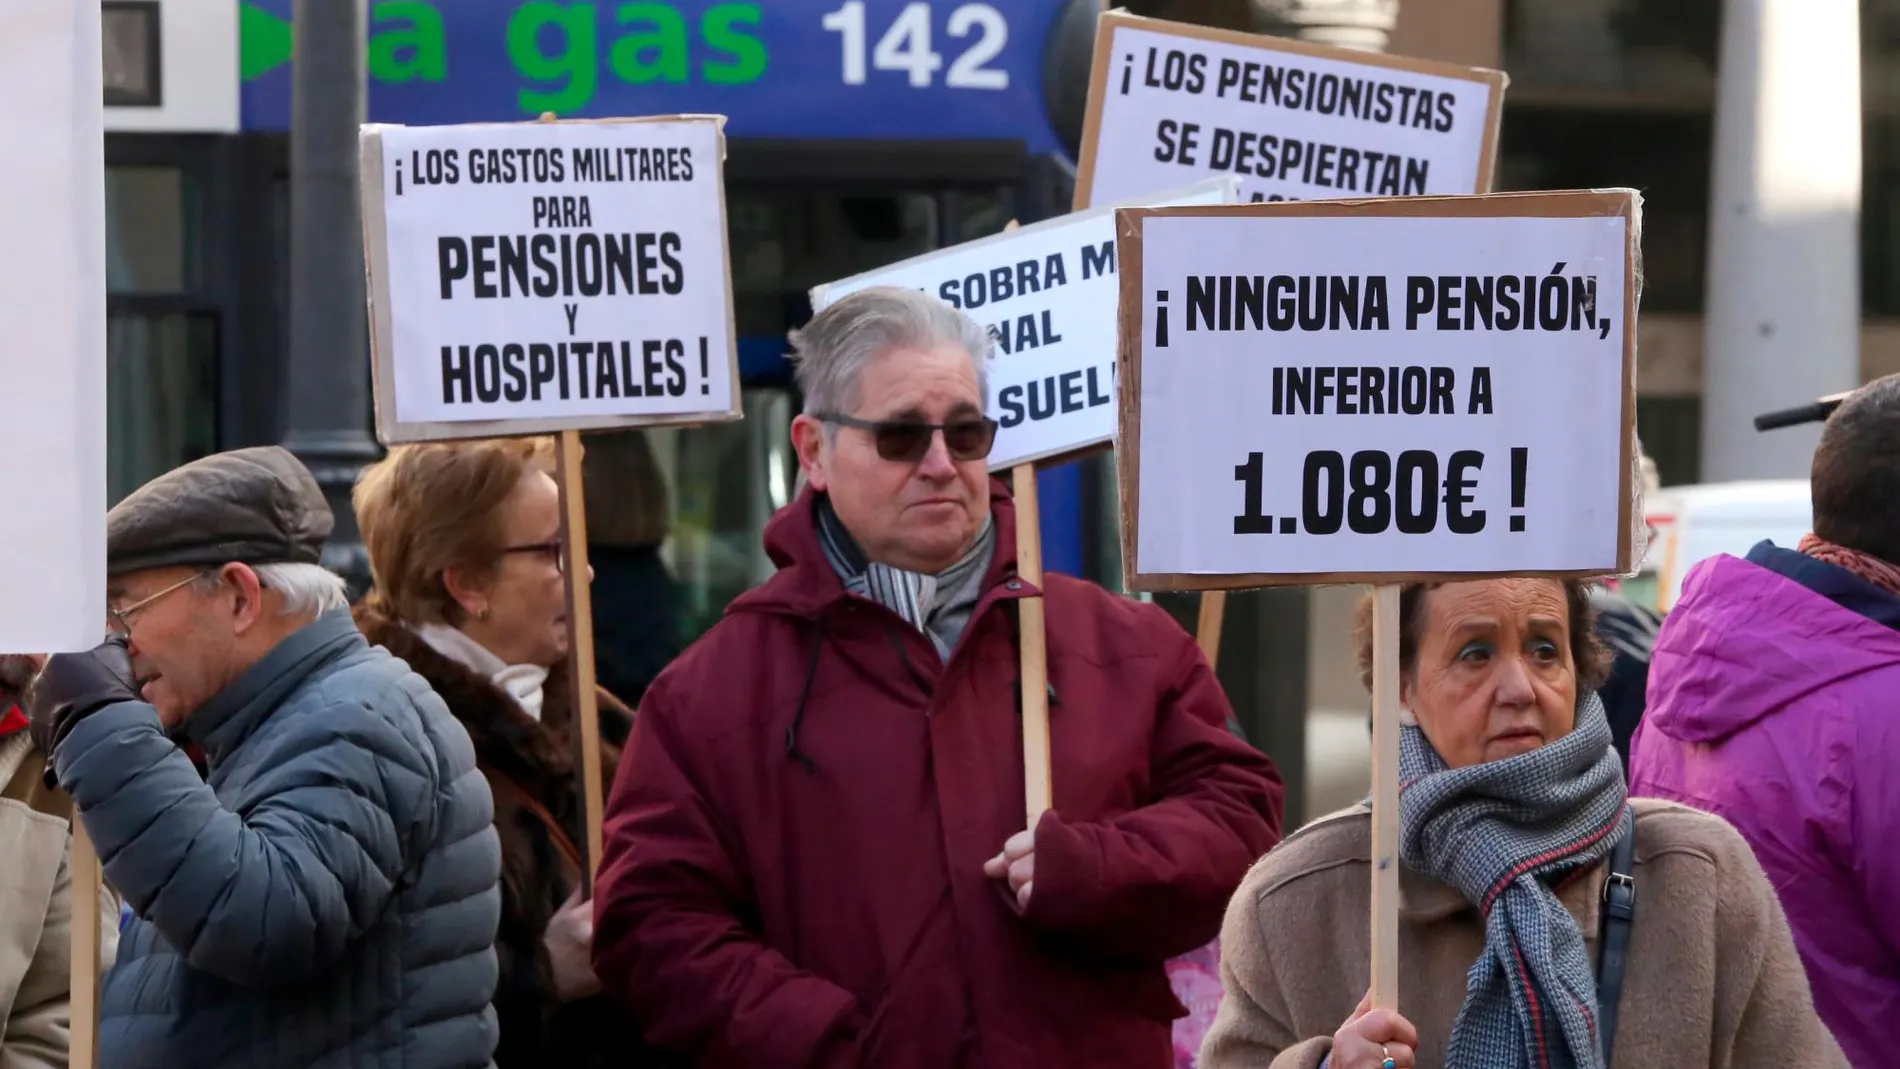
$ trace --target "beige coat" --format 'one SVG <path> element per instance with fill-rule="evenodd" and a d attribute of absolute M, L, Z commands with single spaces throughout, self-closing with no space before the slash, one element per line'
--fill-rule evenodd
<path fill-rule="evenodd" d="M 1618 1068 L 1845 1069 L 1848 1063 L 1813 1008 L 1809 987 L 1776 895 L 1743 838 L 1716 816 L 1668 803 L 1636 798 L 1636 910 L 1613 1057 Z M 1221 937 L 1224 998 L 1201 1053 L 1203 1069 L 1315 1069 L 1330 1049 L 1332 1036 L 1369 988 L 1369 813 L 1363 806 L 1321 819 L 1298 832 L 1256 864 L 1229 905 Z M 1419 1069 L 1440 1069 L 1471 966 L 1484 944 L 1480 915 L 1455 889 L 1401 869 L 1399 1009 L 1420 1031 Z M 1599 866 L 1557 889 L 1584 934 L 1594 964 L 1605 866 Z"/>
<path fill-rule="evenodd" d="M 69 1027 L 71 884 L 69 869 L 70 799 L 43 786 L 43 760 L 24 731 L 0 737 L 0 1069 L 64 1069 L 68 1063 Z M 119 903 L 108 891 L 101 901 L 102 969 L 112 962 L 117 946 Z"/>

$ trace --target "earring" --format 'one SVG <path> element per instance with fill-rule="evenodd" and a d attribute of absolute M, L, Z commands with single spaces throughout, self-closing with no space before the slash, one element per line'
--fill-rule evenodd
<path fill-rule="evenodd" d="M 490 618 L 490 608 L 484 607 L 477 612 L 476 617 L 478 621 L 485 622 Z"/>

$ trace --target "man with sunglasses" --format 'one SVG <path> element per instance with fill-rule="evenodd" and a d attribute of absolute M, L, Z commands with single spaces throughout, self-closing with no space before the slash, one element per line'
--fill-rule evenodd
<path fill-rule="evenodd" d="M 473 1067 L 488 1065 L 498 1037 L 493 1014 L 499 861 L 489 788 L 476 769 L 468 736 L 419 675 L 363 639 L 349 616 L 342 580 L 317 563 L 334 517 L 309 471 L 286 450 L 272 447 L 213 455 L 161 476 L 114 507 L 106 520 L 110 637 L 92 652 L 50 657 L 23 695 L 32 735 L 97 845 L 106 876 L 134 911 L 102 993 L 99 1064 L 117 1069 L 178 1066 L 289 1069 L 319 1065 Z M 209 771 L 202 777 L 182 747 L 202 746 Z"/>
<path fill-rule="evenodd" d="M 1015 513 L 1008 492 L 986 469 L 996 424 L 985 416 L 988 332 L 958 310 L 916 291 L 873 288 L 836 303 L 792 336 L 805 408 L 791 429 L 807 487 L 767 526 L 766 548 L 780 570 L 651 684 L 607 809 L 606 846 L 596 892 L 595 971 L 643 1022 L 650 1040 L 698 1066 L 1039 1069 L 1173 1066 L 1170 1021 L 1181 1014 L 1163 965 L 1215 937 L 1226 902 L 1251 863 L 1278 840 L 1282 786 L 1269 760 L 1227 731 L 1228 702 L 1191 638 L 1162 610 L 1056 574 L 1045 581 L 1055 809 L 1026 829 L 1019 693 L 1018 600 L 1038 592 L 1015 573 Z"/>

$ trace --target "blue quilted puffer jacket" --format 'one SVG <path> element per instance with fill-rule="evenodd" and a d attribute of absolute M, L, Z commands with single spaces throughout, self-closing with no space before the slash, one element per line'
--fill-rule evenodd
<path fill-rule="evenodd" d="M 72 794 L 104 863 L 106 877 L 134 910 L 102 994 L 100 1064 L 115 1069 L 306 1069 L 478 1069 L 489 1065 L 498 1039 L 494 1011 L 500 856 L 489 793 L 466 733 L 423 679 L 364 638 L 341 610 L 304 627 L 189 719 L 184 730 L 208 755 L 208 783 L 143 701 L 110 705 L 79 722 L 54 756 L 60 780 Z"/>

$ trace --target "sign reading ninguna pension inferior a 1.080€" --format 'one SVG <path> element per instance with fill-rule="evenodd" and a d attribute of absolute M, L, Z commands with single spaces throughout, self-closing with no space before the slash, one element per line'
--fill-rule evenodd
<path fill-rule="evenodd" d="M 1627 573 L 1633 544 L 1635 270 L 1640 199 L 1632 190 L 1120 211 L 1122 387 L 1133 395 L 1121 427 L 1125 551 L 1130 589 L 1240 588 L 1288 582 L 1391 582 L 1414 577 Z"/>
<path fill-rule="evenodd" d="M 1115 353 L 1118 293 L 1113 208 L 1106 208 L 1063 216 L 938 251 L 812 289 L 812 303 L 818 311 L 852 294 L 880 285 L 918 289 L 961 309 L 989 330 L 994 347 L 986 368 L 991 416 L 999 421 L 998 435 L 989 458 L 992 471 L 1047 458 L 1070 456 L 1111 443 L 1116 426 Z M 1136 202 L 1155 205 L 1204 205 L 1232 203 L 1236 181 L 1222 177 Z"/>
<path fill-rule="evenodd" d="M 723 187 L 723 133 L 717 116 L 417 127 L 369 126 L 364 129 L 366 244 L 370 259 L 378 430 L 385 441 L 532 433 L 613 426 L 698 423 L 739 418 L 736 361 Z"/>

